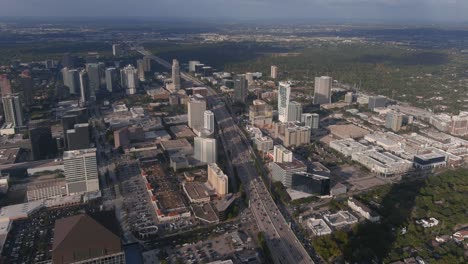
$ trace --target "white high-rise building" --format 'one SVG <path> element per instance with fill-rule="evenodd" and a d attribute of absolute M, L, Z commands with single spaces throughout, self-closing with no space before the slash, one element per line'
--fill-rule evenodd
<path fill-rule="evenodd" d="M 122 49 L 120 44 L 113 44 L 112 47 L 113 52 L 113 56 L 118 56 L 122 55 Z"/>
<path fill-rule="evenodd" d="M 80 88 L 80 101 L 82 105 L 86 104 L 89 98 L 89 80 L 87 72 L 83 69 L 84 70 L 81 70 L 79 74 Z"/>
<path fill-rule="evenodd" d="M 177 59 L 175 59 L 173 60 L 172 69 L 172 83 L 175 91 L 178 91 L 181 87 L 180 72 L 180 68 L 179 63 Z"/>
<path fill-rule="evenodd" d="M 204 112 L 204 128 L 210 131 L 214 131 L 215 126 L 214 113 L 212 111 L 208 110 Z"/>
<path fill-rule="evenodd" d="M 23 112 L 22 105 L 19 94 L 9 94 L 7 95 L 2 97 L 2 101 L 4 110 L 5 119 L 5 123 L 9 123 L 13 125 L 15 127 L 19 127 L 23 126 Z"/>
<path fill-rule="evenodd" d="M 196 65 L 201 63 L 199 62 L 201 61 L 189 61 L 189 72 L 195 72 L 196 70 Z"/>
<path fill-rule="evenodd" d="M 74 69 L 69 69 L 65 67 L 65 68 L 62 69 L 63 83 L 65 86 L 69 88 L 70 95 L 71 94 L 75 94 L 79 92 L 80 81 L 79 80 L 79 74 L 78 70 Z"/>
<path fill-rule="evenodd" d="M 292 151 L 289 150 L 284 147 L 285 146 L 280 145 L 276 145 L 274 146 L 273 157 L 273 161 L 277 163 L 292 162 L 293 158 L 293 154 Z"/>
<path fill-rule="evenodd" d="M 289 83 L 284 82 L 280 82 L 279 84 L 278 91 L 278 109 L 279 121 L 282 122 L 287 122 L 288 118 L 288 109 L 290 100 L 291 88 Z"/>
<path fill-rule="evenodd" d="M 316 77 L 315 79 L 314 100 L 314 104 L 330 104 L 331 102 L 331 98 L 332 78 L 327 76 L 323 76 L 319 77 Z"/>
<path fill-rule="evenodd" d="M 288 106 L 288 116 L 287 121 L 290 122 L 300 121 L 301 120 L 302 110 L 302 106 L 299 102 L 293 101 L 291 101 Z"/>
<path fill-rule="evenodd" d="M 245 78 L 247 81 L 249 86 L 253 84 L 254 80 L 254 74 L 250 72 L 248 72 L 245 74 Z"/>
<path fill-rule="evenodd" d="M 63 154 L 64 169 L 65 179 L 67 187 L 67 195 L 86 193 L 85 192 L 99 191 L 99 186 L 98 171 L 96 159 L 96 148 L 91 148 L 89 149 L 85 149 L 69 151 L 65 151 Z"/>
<path fill-rule="evenodd" d="M 247 98 L 248 94 L 248 85 L 249 83 L 246 78 L 246 75 L 240 74 L 242 75 L 237 75 L 234 79 L 234 101 L 239 102 L 245 102 Z"/>
<path fill-rule="evenodd" d="M 118 78 L 118 76 L 116 68 L 107 68 L 105 72 L 106 86 L 108 92 L 112 92 L 116 90 L 117 86 Z"/>
<path fill-rule="evenodd" d="M 207 163 L 216 163 L 217 159 L 217 148 L 216 139 L 210 138 L 195 137 L 194 140 L 194 158 L 202 162 Z"/>
<path fill-rule="evenodd" d="M 137 64 L 138 76 L 139 80 L 143 82 L 145 81 L 145 61 L 142 59 L 138 60 L 137 59 Z"/>
<path fill-rule="evenodd" d="M 204 126 L 204 113 L 206 110 L 206 101 L 192 96 L 187 104 L 188 110 L 188 126 L 193 129 L 198 131 L 202 129 Z"/>
<path fill-rule="evenodd" d="M 279 70 L 277 66 L 273 65 L 271 67 L 271 78 L 273 79 L 277 79 L 278 77 L 278 70 Z"/>
<path fill-rule="evenodd" d="M 226 174 L 222 171 L 216 163 L 210 163 L 207 168 L 208 174 L 208 182 L 215 190 L 218 196 L 222 197 L 228 194 L 228 178 Z"/>
<path fill-rule="evenodd" d="M 135 94 L 139 83 L 138 81 L 137 74 L 138 76 L 138 71 L 133 65 L 129 65 L 122 69 L 121 72 L 121 83 L 123 88 L 124 86 L 127 95 L 130 95 Z"/>
<path fill-rule="evenodd" d="M 314 129 L 318 129 L 320 120 L 319 118 L 319 114 L 313 113 L 305 113 L 301 115 L 301 122 L 305 124 L 305 126 L 307 126 L 314 130 Z"/>

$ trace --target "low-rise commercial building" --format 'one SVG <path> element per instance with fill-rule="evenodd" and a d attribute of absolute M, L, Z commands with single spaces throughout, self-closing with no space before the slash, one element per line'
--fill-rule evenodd
<path fill-rule="evenodd" d="M 352 197 L 351 196 L 348 200 L 348 206 L 366 219 L 372 222 L 376 222 L 380 221 L 380 216 L 361 202 L 357 200 Z"/>

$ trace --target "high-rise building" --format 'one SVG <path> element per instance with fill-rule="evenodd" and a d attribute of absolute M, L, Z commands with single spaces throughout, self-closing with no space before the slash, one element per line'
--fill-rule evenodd
<path fill-rule="evenodd" d="M 368 109 L 372 111 L 376 108 L 385 107 L 387 103 L 387 98 L 383 96 L 373 96 L 369 97 L 368 105 Z"/>
<path fill-rule="evenodd" d="M 113 44 L 112 47 L 113 52 L 113 56 L 121 56 L 122 54 L 122 48 L 120 44 Z"/>
<path fill-rule="evenodd" d="M 271 77 L 272 79 L 276 79 L 278 78 L 278 74 L 279 68 L 277 66 L 273 65 L 271 67 Z"/>
<path fill-rule="evenodd" d="M 48 120 L 34 120 L 29 122 L 28 126 L 29 128 L 29 138 L 31 142 L 31 149 L 32 155 L 34 160 L 40 160 L 49 158 L 53 158 L 57 153 L 57 147 L 55 141 L 52 137 L 51 127 Z"/>
<path fill-rule="evenodd" d="M 74 69 L 64 68 L 62 70 L 63 83 L 69 90 L 70 94 L 76 94 L 80 92 L 80 78 L 78 70 Z"/>
<path fill-rule="evenodd" d="M 110 67 L 112 68 L 107 68 L 105 73 L 106 83 L 106 87 L 108 92 L 113 92 L 117 90 L 118 80 L 118 76 L 116 68 Z"/>
<path fill-rule="evenodd" d="M 272 120 L 273 116 L 272 107 L 262 100 L 253 100 L 253 105 L 249 106 L 249 118 L 251 125 L 262 128 L 265 127 L 270 127 L 272 124 Z"/>
<path fill-rule="evenodd" d="M 330 178 L 327 176 L 325 176 L 304 172 L 293 173 L 291 180 L 291 188 L 294 190 L 310 194 L 321 196 L 330 195 Z"/>
<path fill-rule="evenodd" d="M 400 131 L 402 126 L 403 122 L 404 115 L 402 113 L 394 111 L 390 112 L 389 112 L 386 117 L 386 128 L 390 129 L 396 132 Z"/>
<path fill-rule="evenodd" d="M 31 106 L 33 103 L 33 80 L 31 76 L 29 71 L 23 71 L 19 78 L 20 87 L 23 92 L 23 101 L 26 106 Z"/>
<path fill-rule="evenodd" d="M 88 74 L 85 69 L 81 70 L 79 74 L 80 86 L 80 98 L 81 104 L 86 104 L 90 97 L 89 90 L 89 81 Z"/>
<path fill-rule="evenodd" d="M 206 110 L 206 101 L 201 99 L 197 99 L 196 97 L 191 97 L 189 102 L 187 103 L 188 109 L 188 126 L 193 129 L 197 130 L 201 130 L 204 126 L 204 113 Z"/>
<path fill-rule="evenodd" d="M 4 111 L 5 118 L 5 122 L 11 124 L 15 127 L 19 127 L 23 126 L 23 114 L 22 103 L 19 95 L 17 94 L 8 94 L 10 95 L 3 96 L 2 99 Z"/>
<path fill-rule="evenodd" d="M 145 56 L 143 57 L 144 65 L 144 71 L 147 72 L 151 72 L 151 64 L 152 60 L 151 57 L 147 56 Z"/>
<path fill-rule="evenodd" d="M 246 75 L 237 75 L 234 80 L 234 101 L 239 102 L 245 102 L 247 98 L 248 94 L 248 82 L 246 78 Z"/>
<path fill-rule="evenodd" d="M 214 131 L 215 126 L 214 113 L 212 111 L 208 110 L 204 112 L 204 128 L 210 131 Z"/>
<path fill-rule="evenodd" d="M 89 83 L 89 94 L 91 98 L 95 97 L 97 92 L 98 92 L 102 89 L 103 89 L 105 81 L 105 67 L 104 63 L 90 63 L 86 65 L 86 69 L 88 73 Z"/>
<path fill-rule="evenodd" d="M 88 123 L 88 118 L 85 107 L 80 109 L 75 110 L 77 111 L 70 111 L 65 114 L 62 118 L 61 123 L 62 121 L 62 126 L 63 134 L 65 149 L 68 149 L 68 145 L 67 138 L 68 140 L 67 132 L 70 130 L 74 130 L 76 124 Z"/>
<path fill-rule="evenodd" d="M 1 95 L 4 96 L 5 96 L 12 93 L 11 84 L 11 83 L 9 79 L 7 74 L 1 74 L 0 77 L 0 85 Z"/>
<path fill-rule="evenodd" d="M 175 59 L 173 60 L 172 69 L 172 83 L 175 91 L 178 91 L 181 87 L 180 72 L 180 68 L 179 63 L 177 59 Z"/>
<path fill-rule="evenodd" d="M 195 72 L 196 70 L 196 65 L 201 63 L 199 62 L 201 61 L 189 61 L 189 72 Z"/>
<path fill-rule="evenodd" d="M 65 178 L 67 185 L 67 191 L 68 195 L 85 193 L 86 192 L 99 191 L 99 186 L 98 171 L 96 159 L 96 148 L 90 148 L 88 149 L 75 150 L 69 151 L 65 151 L 63 154 L 64 170 Z"/>
<path fill-rule="evenodd" d="M 288 113 L 290 100 L 291 88 L 289 83 L 284 82 L 280 82 L 279 84 L 278 91 L 278 109 L 279 121 L 282 122 L 287 122 L 288 118 Z"/>
<path fill-rule="evenodd" d="M 70 150 L 74 150 L 85 149 L 89 148 L 90 144 L 90 139 L 89 124 L 87 123 L 82 123 L 78 124 L 75 124 L 73 129 L 71 129 L 67 130 L 65 136 L 66 134 L 67 149 Z"/>
<path fill-rule="evenodd" d="M 320 120 L 319 118 L 319 114 L 313 113 L 305 113 L 301 115 L 301 122 L 304 123 L 305 126 L 309 127 L 313 130 L 318 129 Z"/>
<path fill-rule="evenodd" d="M 137 59 L 137 64 L 138 76 L 139 80 L 143 82 L 145 81 L 145 61 L 143 59 L 139 59 L 138 61 Z"/>
<path fill-rule="evenodd" d="M 293 158 L 293 154 L 292 151 L 289 150 L 284 147 L 285 146 L 279 145 L 275 145 L 273 149 L 273 161 L 277 163 L 292 162 Z"/>
<path fill-rule="evenodd" d="M 137 74 L 138 72 L 133 65 L 129 65 L 122 69 L 121 72 L 121 79 L 122 87 L 124 87 L 127 95 L 130 95 L 135 94 L 139 83 L 138 81 Z"/>
<path fill-rule="evenodd" d="M 253 84 L 254 80 L 254 74 L 250 72 L 248 72 L 245 74 L 245 78 L 247 81 L 249 86 Z"/>
<path fill-rule="evenodd" d="M 354 93 L 352 92 L 347 92 L 345 95 L 345 100 L 344 98 L 345 103 L 352 104 L 354 101 Z"/>
<path fill-rule="evenodd" d="M 216 139 L 210 138 L 195 137 L 194 140 L 194 158 L 202 162 L 207 163 L 216 163 L 217 159 L 217 148 Z"/>
<path fill-rule="evenodd" d="M 323 76 L 319 77 L 316 77 L 315 79 L 314 100 L 314 104 L 330 104 L 331 102 L 331 98 L 332 78 L 327 76 Z"/>
<path fill-rule="evenodd" d="M 69 68 L 73 68 L 75 65 L 74 61 L 74 57 L 69 53 L 65 53 L 62 58 L 62 59 L 61 63 L 63 67 Z"/>
<path fill-rule="evenodd" d="M 290 122 L 300 121 L 301 120 L 302 110 L 302 106 L 299 102 L 293 101 L 291 101 L 288 106 L 288 116 L 287 121 Z"/>
<path fill-rule="evenodd" d="M 216 163 L 209 163 L 207 168 L 208 174 L 208 182 L 215 190 L 218 196 L 222 197 L 228 194 L 228 178 L 226 174 L 222 171 Z"/>

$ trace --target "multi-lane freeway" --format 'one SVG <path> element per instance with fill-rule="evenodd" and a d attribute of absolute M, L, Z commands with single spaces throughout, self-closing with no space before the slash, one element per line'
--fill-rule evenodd
<path fill-rule="evenodd" d="M 313 263 L 312 259 L 297 238 L 274 202 L 263 181 L 257 173 L 249 143 L 245 138 L 230 114 L 218 95 L 212 88 L 206 87 L 209 91 L 208 102 L 213 108 L 220 136 L 224 137 L 226 144 L 223 148 L 227 148 L 231 160 L 237 171 L 239 177 L 246 188 L 246 194 L 250 201 L 250 208 L 254 216 L 259 229 L 264 233 L 273 261 L 276 263 L 288 264 L 293 263 Z M 172 67 L 170 63 L 160 58 L 141 48 L 135 49 L 143 55 L 148 56 L 163 66 L 168 68 Z M 186 73 L 181 72 L 181 78 L 191 82 L 196 85 L 205 86 L 200 80 Z"/>

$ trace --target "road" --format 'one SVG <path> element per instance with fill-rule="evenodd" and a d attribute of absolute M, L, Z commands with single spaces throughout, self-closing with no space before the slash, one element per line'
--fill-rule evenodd
<path fill-rule="evenodd" d="M 264 183 L 258 174 L 252 156 L 250 143 L 242 138 L 243 134 L 222 102 L 222 100 L 212 88 L 206 87 L 210 93 L 207 97 L 209 105 L 213 106 L 213 110 L 220 134 L 224 136 L 226 144 L 223 148 L 227 148 L 233 165 L 236 169 L 239 177 L 245 187 L 246 193 L 250 201 L 250 207 L 260 231 L 264 233 L 272 258 L 275 263 L 287 264 L 292 263 L 314 263 L 287 223 L 285 219 L 274 202 Z M 158 63 L 167 68 L 171 67 L 170 63 L 160 58 L 141 48 L 135 49 L 142 55 L 149 56 Z M 181 71 L 181 78 L 196 85 L 205 87 L 204 83 L 192 76 Z"/>

